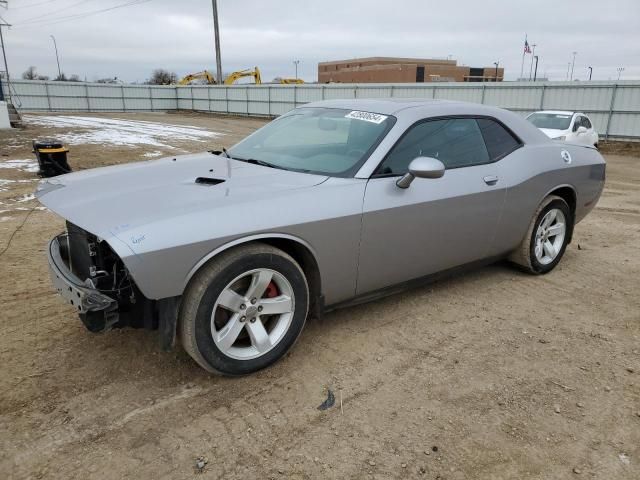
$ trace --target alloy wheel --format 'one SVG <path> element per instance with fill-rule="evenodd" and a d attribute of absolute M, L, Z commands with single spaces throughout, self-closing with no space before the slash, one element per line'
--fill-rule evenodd
<path fill-rule="evenodd" d="M 249 360 L 262 356 L 275 347 L 285 335 L 291 323 L 295 306 L 295 298 L 292 287 L 286 277 L 275 270 L 260 268 L 245 272 L 231 281 L 218 296 L 211 315 L 211 333 L 215 344 L 222 353 L 229 357 L 240 360 Z"/>
<path fill-rule="evenodd" d="M 564 214 L 560 209 L 554 208 L 547 212 L 538 226 L 535 237 L 534 253 L 538 262 L 543 265 L 547 265 L 553 262 L 561 251 L 564 241 L 566 233 L 566 219 Z"/>

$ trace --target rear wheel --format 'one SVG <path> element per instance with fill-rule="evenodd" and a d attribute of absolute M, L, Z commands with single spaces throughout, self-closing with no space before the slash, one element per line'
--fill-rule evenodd
<path fill-rule="evenodd" d="M 207 370 L 230 375 L 248 374 L 270 365 L 283 356 L 299 336 L 305 323 L 308 307 L 308 287 L 303 271 L 293 258 L 280 250 L 265 244 L 256 243 L 231 250 L 222 254 L 206 265 L 194 276 L 185 292 L 179 319 L 181 340 L 184 348 L 197 363 Z"/>
<path fill-rule="evenodd" d="M 567 203 L 560 197 L 551 194 L 539 206 L 530 224 L 527 234 L 518 249 L 512 253 L 509 259 L 529 272 L 535 274 L 543 274 L 549 272 L 558 264 L 565 252 L 573 227 L 573 216 Z"/>

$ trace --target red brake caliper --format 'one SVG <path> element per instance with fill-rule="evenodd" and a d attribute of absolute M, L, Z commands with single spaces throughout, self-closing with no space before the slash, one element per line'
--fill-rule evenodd
<path fill-rule="evenodd" d="M 278 296 L 279 294 L 278 289 L 276 285 L 273 281 L 271 281 L 266 288 L 264 297 L 267 298 L 273 298 Z"/>

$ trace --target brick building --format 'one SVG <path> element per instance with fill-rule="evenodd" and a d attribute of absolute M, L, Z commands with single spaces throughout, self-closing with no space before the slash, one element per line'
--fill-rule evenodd
<path fill-rule="evenodd" d="M 407 83 L 444 82 L 448 81 L 463 82 L 502 81 L 504 76 L 503 68 L 497 68 L 497 76 L 495 66 L 475 68 L 466 66 L 459 66 L 455 60 L 426 59 L 420 59 L 385 57 L 371 57 L 355 59 L 323 62 L 318 64 L 318 83 Z"/>

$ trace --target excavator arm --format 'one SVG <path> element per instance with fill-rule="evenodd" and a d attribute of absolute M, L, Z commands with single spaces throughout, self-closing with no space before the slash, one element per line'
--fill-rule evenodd
<path fill-rule="evenodd" d="M 253 77 L 255 84 L 262 84 L 260 71 L 258 67 L 255 67 L 253 70 L 249 69 L 238 71 L 232 73 L 225 79 L 224 84 L 227 85 L 231 85 L 241 78 L 248 77 Z"/>
<path fill-rule="evenodd" d="M 189 85 L 192 81 L 202 79 L 206 80 L 206 84 L 213 85 L 217 83 L 213 75 L 209 71 L 205 70 L 200 72 L 189 74 L 182 78 L 178 83 L 178 85 Z"/>

